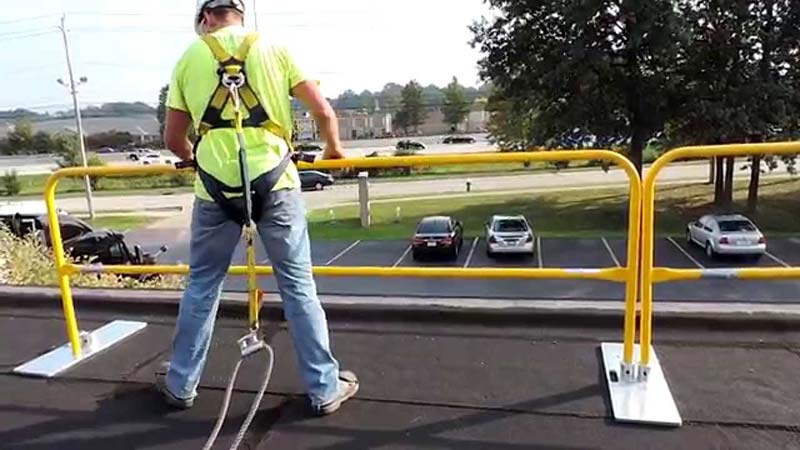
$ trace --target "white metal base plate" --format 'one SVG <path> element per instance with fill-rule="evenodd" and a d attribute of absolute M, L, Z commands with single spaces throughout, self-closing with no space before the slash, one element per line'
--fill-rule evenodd
<path fill-rule="evenodd" d="M 117 320 L 109 323 L 88 334 L 87 338 L 88 344 L 83 347 L 82 355 L 78 358 L 73 357 L 72 350 L 69 343 L 65 344 L 30 361 L 15 368 L 14 372 L 22 375 L 51 378 L 80 363 L 87 360 L 140 331 L 148 325 L 144 322 L 138 322 Z"/>
<path fill-rule="evenodd" d="M 657 357 L 655 351 L 651 349 L 650 371 L 647 381 L 634 381 L 628 382 L 622 381 L 620 370 L 623 354 L 623 344 L 617 343 L 601 343 L 601 349 L 603 357 L 604 370 L 615 420 L 619 422 L 651 424 L 678 427 L 682 425 L 682 421 Z M 634 349 L 634 361 L 638 361 L 640 348 L 637 344 Z"/>

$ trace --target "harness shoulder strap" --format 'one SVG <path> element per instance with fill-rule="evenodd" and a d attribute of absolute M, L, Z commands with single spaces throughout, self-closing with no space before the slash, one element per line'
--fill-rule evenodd
<path fill-rule="evenodd" d="M 251 49 L 254 44 L 260 37 L 258 33 L 251 33 L 246 36 L 233 56 L 236 61 L 244 62 L 249 54 Z"/>
<path fill-rule="evenodd" d="M 217 61 L 222 64 L 230 60 L 232 57 L 221 43 L 211 34 L 207 34 L 202 37 L 202 40 L 209 48 Z"/>

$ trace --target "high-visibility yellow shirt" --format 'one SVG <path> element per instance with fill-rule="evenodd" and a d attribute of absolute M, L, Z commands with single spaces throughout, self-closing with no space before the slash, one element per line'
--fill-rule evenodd
<path fill-rule="evenodd" d="M 247 81 L 272 121 L 278 124 L 290 138 L 292 132 L 293 120 L 290 97 L 290 90 L 305 80 L 286 48 L 271 45 L 261 37 L 253 46 L 244 63 Z M 218 62 L 206 43 L 198 39 L 185 52 L 174 69 L 167 102 L 167 107 L 190 113 L 196 131 L 210 99 L 219 84 Z M 210 130 L 202 139 L 197 149 L 196 156 L 197 163 L 207 172 L 226 185 L 234 187 L 241 186 L 238 158 L 239 146 L 234 128 L 223 128 Z M 244 137 L 249 173 L 251 180 L 277 166 L 290 149 L 284 136 L 278 136 L 262 128 L 244 128 Z M 230 54 L 234 54 L 249 33 L 243 26 L 229 26 L 212 33 Z M 295 165 L 291 163 L 273 190 L 297 188 L 301 185 Z M 194 185 L 196 195 L 203 200 L 212 200 L 197 176 Z M 229 101 L 222 113 L 223 119 L 232 120 L 235 114 Z"/>

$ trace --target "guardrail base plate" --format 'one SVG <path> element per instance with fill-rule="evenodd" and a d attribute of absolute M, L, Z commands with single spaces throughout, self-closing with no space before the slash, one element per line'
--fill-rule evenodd
<path fill-rule="evenodd" d="M 29 376 L 51 378 L 80 363 L 87 360 L 140 331 L 148 325 L 144 322 L 137 322 L 116 320 L 105 325 L 88 334 L 91 344 L 84 347 L 82 354 L 79 358 L 74 358 L 69 342 L 15 368 L 13 373 Z"/>
<path fill-rule="evenodd" d="M 605 377 L 607 382 L 611 404 L 615 420 L 619 422 L 658 425 L 678 427 L 682 425 L 682 421 L 657 357 L 655 351 L 651 350 L 650 372 L 647 381 L 623 381 L 620 374 L 620 369 L 623 356 L 623 343 L 601 343 Z M 636 345 L 634 351 L 634 361 L 638 361 L 640 348 Z"/>

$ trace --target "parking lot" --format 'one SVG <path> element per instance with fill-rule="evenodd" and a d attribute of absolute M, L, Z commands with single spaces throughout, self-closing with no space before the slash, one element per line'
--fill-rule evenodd
<path fill-rule="evenodd" d="M 315 266 L 370 266 L 393 267 L 436 266 L 459 267 L 601 268 L 626 265 L 626 240 L 617 238 L 563 238 L 545 237 L 536 240 L 537 251 L 533 257 L 507 257 L 489 258 L 486 253 L 486 243 L 484 238 L 466 238 L 460 254 L 456 260 L 433 259 L 419 262 L 412 259 L 408 241 L 312 241 L 312 259 Z M 491 298 L 545 300 L 621 300 L 625 289 L 619 284 L 599 281 L 551 280 L 495 280 L 461 279 L 318 277 L 318 288 L 321 294 L 338 295 Z M 656 285 L 655 294 L 657 300 L 666 301 L 797 302 L 800 297 L 800 281 L 699 280 Z M 736 258 L 709 259 L 701 248 L 688 244 L 681 238 L 658 238 L 655 247 L 656 266 L 680 268 L 773 267 L 800 265 L 800 238 L 776 238 L 769 241 L 769 253 L 759 260 Z M 175 241 L 174 232 L 141 230 L 130 234 L 132 241 L 142 243 L 146 249 L 156 248 L 164 242 L 171 246 L 163 258 L 164 263 L 187 262 L 189 251 L 188 242 Z M 230 278 L 226 284 L 226 290 L 245 291 L 245 283 L 243 278 Z M 259 242 L 256 255 L 260 264 L 268 264 L 269 260 Z M 273 278 L 265 277 L 261 283 L 267 291 L 273 292 L 276 288 Z M 244 264 L 244 248 L 240 246 L 233 257 L 236 264 Z"/>

